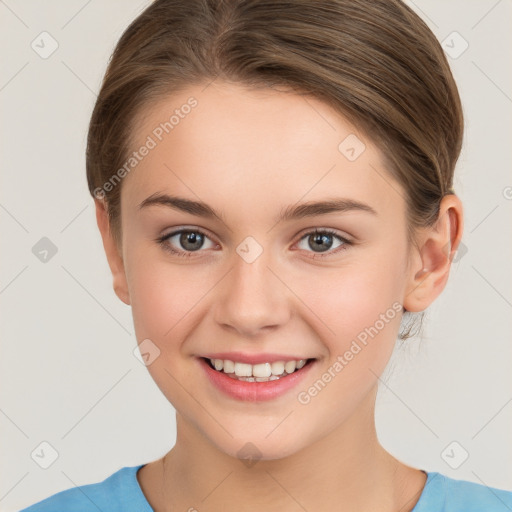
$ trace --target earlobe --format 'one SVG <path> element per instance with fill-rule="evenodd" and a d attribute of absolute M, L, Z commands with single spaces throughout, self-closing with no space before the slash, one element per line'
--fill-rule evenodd
<path fill-rule="evenodd" d="M 107 210 L 106 203 L 101 199 L 95 199 L 96 217 L 98 227 L 100 231 L 106 256 L 113 278 L 113 289 L 120 300 L 130 306 L 130 300 L 127 281 L 122 256 L 112 233 Z"/>
<path fill-rule="evenodd" d="M 433 227 L 424 229 L 418 239 L 418 245 L 411 262 L 406 290 L 403 304 L 406 310 L 412 312 L 419 312 L 425 310 L 440 294 L 446 285 L 453 257 L 462 237 L 463 229 L 463 212 L 461 200 L 454 193 L 444 196 L 441 202 L 438 219 Z"/>

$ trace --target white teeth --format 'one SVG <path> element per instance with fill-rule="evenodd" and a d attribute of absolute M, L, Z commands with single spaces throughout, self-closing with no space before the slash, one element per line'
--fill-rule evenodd
<path fill-rule="evenodd" d="M 271 365 L 271 369 L 272 375 L 280 375 L 284 373 L 285 366 L 284 362 L 273 362 Z"/>
<path fill-rule="evenodd" d="M 239 380 L 249 382 L 266 382 L 275 380 L 279 380 L 279 378 L 281 377 L 272 375 L 269 377 L 238 377 L 234 375 L 236 374 L 228 374 L 228 376 L 234 380 Z"/>
<path fill-rule="evenodd" d="M 244 363 L 234 362 L 230 360 L 214 359 L 210 359 L 211 364 L 217 371 L 221 371 L 236 379 L 252 382 L 263 382 L 271 380 L 276 380 L 304 367 L 307 361 L 306 359 L 287 361 L 278 361 L 270 363 L 261 363 L 253 365 Z"/>
<path fill-rule="evenodd" d="M 223 371 L 226 373 L 234 373 L 235 371 L 235 365 L 233 361 L 228 360 L 224 360 L 224 366 Z"/>
<path fill-rule="evenodd" d="M 252 365 L 243 363 L 239 363 L 237 361 L 234 365 L 235 374 L 240 377 L 251 377 L 252 375 Z"/>
<path fill-rule="evenodd" d="M 289 373 L 289 374 L 294 372 L 296 368 L 296 361 L 289 361 L 287 362 L 286 362 L 284 367 L 286 372 Z"/>
<path fill-rule="evenodd" d="M 259 364 L 253 365 L 252 370 L 252 375 L 255 377 L 263 378 L 264 377 L 268 377 L 272 374 L 271 367 L 270 363 L 262 363 L 264 364 Z"/>

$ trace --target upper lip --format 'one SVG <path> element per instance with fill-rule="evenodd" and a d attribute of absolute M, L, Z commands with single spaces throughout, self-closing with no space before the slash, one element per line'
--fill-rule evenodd
<path fill-rule="evenodd" d="M 280 361 L 284 361 L 285 362 L 295 360 L 297 361 L 302 359 L 307 360 L 308 358 L 304 357 L 279 354 L 262 353 L 256 354 L 252 354 L 240 352 L 223 352 L 219 353 L 212 353 L 201 356 L 208 359 L 214 359 L 229 360 L 231 361 L 254 365 L 268 362 L 269 363 Z"/>

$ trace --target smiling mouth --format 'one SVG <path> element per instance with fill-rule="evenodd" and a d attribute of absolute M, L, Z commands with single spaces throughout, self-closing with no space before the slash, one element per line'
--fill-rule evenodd
<path fill-rule="evenodd" d="M 271 363 L 249 364 L 236 362 L 229 360 L 202 358 L 212 369 L 229 377 L 235 380 L 250 382 L 265 382 L 279 380 L 298 372 L 305 367 L 312 363 L 315 359 L 304 359 L 288 361 L 276 361 Z"/>

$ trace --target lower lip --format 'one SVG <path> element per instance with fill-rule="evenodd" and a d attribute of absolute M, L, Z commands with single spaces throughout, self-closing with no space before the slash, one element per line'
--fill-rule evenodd
<path fill-rule="evenodd" d="M 299 384 L 309 372 L 315 361 L 311 361 L 299 370 L 291 374 L 276 380 L 264 382 L 250 382 L 234 379 L 223 372 L 215 371 L 204 358 L 199 358 L 199 363 L 212 383 L 221 391 L 229 396 L 238 400 L 253 402 L 271 400 L 281 396 Z"/>

